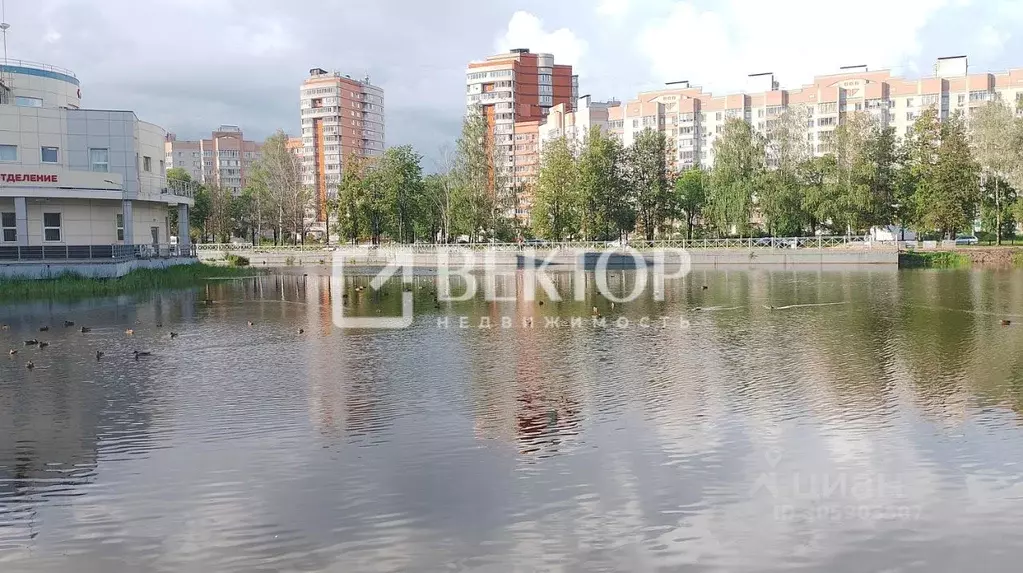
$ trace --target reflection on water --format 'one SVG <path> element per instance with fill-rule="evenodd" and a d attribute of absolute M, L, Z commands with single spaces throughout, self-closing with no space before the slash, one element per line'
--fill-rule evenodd
<path fill-rule="evenodd" d="M 413 286 L 417 315 L 412 328 L 394 331 L 336 331 L 332 324 L 332 304 L 365 317 L 400 313 L 400 283 L 380 292 L 359 289 L 369 278 L 354 277 L 338 290 L 314 271 L 219 283 L 197 290 L 72 304 L 36 303 L 2 308 L 0 344 L 19 352 L 0 359 L 0 571 L 507 571 L 512 570 L 903 571 L 1015 571 L 1023 554 L 1023 430 L 1023 274 L 989 272 L 867 271 L 701 271 L 666 285 L 665 295 L 613 306 L 598 295 L 592 275 L 583 279 L 584 300 L 571 300 L 578 277 L 558 274 L 553 281 L 568 300 L 525 301 L 521 274 L 501 279 L 495 287 L 514 301 L 435 302 L 435 278 L 418 276 Z M 623 296 L 636 284 L 632 271 L 617 271 L 608 278 L 609 288 Z M 44 349 L 22 345 L 30 337 L 52 343 Z M 133 360 L 136 348 L 154 355 Z M 606 323 L 593 323 L 594 306 Z"/>

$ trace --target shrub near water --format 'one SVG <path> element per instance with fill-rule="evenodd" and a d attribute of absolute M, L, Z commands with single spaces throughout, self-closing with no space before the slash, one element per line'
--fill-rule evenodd
<path fill-rule="evenodd" d="M 228 266 L 233 267 L 246 267 L 250 265 L 250 260 L 246 257 L 234 254 L 228 254 L 225 258 Z"/>
<path fill-rule="evenodd" d="M 196 263 L 196 264 L 172 266 L 165 269 L 137 269 L 119 278 L 105 279 L 95 279 L 69 273 L 53 279 L 36 280 L 22 279 L 0 279 L 0 300 L 8 301 L 13 300 L 51 298 L 80 298 L 96 296 L 108 296 L 171 288 L 184 288 L 198 285 L 208 280 L 214 279 L 247 277 L 257 274 L 256 270 L 227 267 L 219 267 Z"/>
<path fill-rule="evenodd" d="M 963 254 L 945 251 L 939 252 L 908 252 L 900 253 L 899 258 L 899 266 L 905 268 L 939 268 L 944 269 L 967 268 L 971 265 L 969 257 Z"/>

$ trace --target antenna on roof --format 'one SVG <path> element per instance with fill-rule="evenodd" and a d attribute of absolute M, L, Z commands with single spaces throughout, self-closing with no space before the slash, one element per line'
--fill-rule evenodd
<path fill-rule="evenodd" d="M 5 0 L 0 0 L 0 29 L 2 29 L 4 58 L 4 68 L 3 73 L 0 77 L 0 83 L 10 91 L 11 86 L 11 78 L 8 65 L 7 30 L 11 27 L 6 21 L 6 4 Z"/>

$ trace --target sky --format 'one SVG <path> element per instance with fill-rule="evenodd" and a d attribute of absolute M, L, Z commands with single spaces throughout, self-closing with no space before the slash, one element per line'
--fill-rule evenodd
<path fill-rule="evenodd" d="M 239 124 L 250 138 L 260 140 L 279 129 L 298 134 L 298 88 L 311 67 L 319 67 L 369 79 L 385 90 L 386 145 L 412 144 L 424 157 L 424 168 L 431 170 L 457 137 L 464 108 L 465 64 L 513 47 L 554 53 L 557 62 L 575 65 L 581 94 L 591 93 L 596 100 L 625 99 L 669 81 L 687 80 L 712 92 L 742 90 L 748 73 L 773 72 L 783 87 L 796 87 L 844 65 L 865 65 L 912 77 L 930 74 L 936 57 L 968 54 L 972 72 L 1023 66 L 1023 29 L 1023 0 L 859 0 L 854 10 L 815 0 L 487 0 L 108 0 L 6 0 L 8 58 L 44 62 L 73 70 L 82 83 L 83 107 L 130 110 L 185 139 L 198 138 L 222 124 Z"/>

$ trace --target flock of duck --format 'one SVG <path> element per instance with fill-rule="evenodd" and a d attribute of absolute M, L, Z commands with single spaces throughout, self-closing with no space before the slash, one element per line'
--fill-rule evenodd
<path fill-rule="evenodd" d="M 51 343 L 35 338 L 24 341 L 24 346 L 40 349 L 47 348 Z M 139 359 L 153 356 L 153 351 L 137 350 L 132 351 L 131 356 L 135 361 L 139 361 Z M 63 320 L 63 328 L 71 328 L 75 326 L 75 321 Z M 98 349 L 95 353 L 95 359 L 98 361 L 102 360 L 106 354 Z M 92 332 L 92 328 L 84 326 L 80 326 L 79 333 L 86 334 Z M 135 332 L 134 328 L 129 328 L 124 331 L 125 336 L 134 336 Z M 179 337 L 179 333 L 172 331 L 168 333 L 168 337 L 173 340 Z M 31 370 L 35 368 L 34 362 L 30 359 L 25 365 L 27 369 Z M 9 355 L 13 357 L 19 354 L 19 350 L 13 348 L 9 350 Z M 49 332 L 50 326 L 40 326 L 38 332 Z M 10 326 L 6 324 L 2 324 L 0 330 L 6 331 L 10 330 Z M 247 325 L 251 327 L 255 326 L 254 321 L 247 321 Z M 297 331 L 299 335 L 304 333 L 304 329 L 300 328 Z M 158 322 L 155 326 L 160 329 L 164 326 Z M 142 321 L 136 321 L 138 325 Z M 211 301 L 206 301 L 208 305 Z"/>
<path fill-rule="evenodd" d="M 51 343 L 35 338 L 24 341 L 24 346 L 42 349 L 48 347 Z M 137 361 L 144 357 L 148 357 L 154 354 L 150 351 L 133 350 L 132 357 Z M 92 332 L 92 328 L 83 326 L 79 328 L 80 333 L 85 334 Z M 66 320 L 63 323 L 64 328 L 70 328 L 75 326 L 75 322 Z M 101 360 L 106 354 L 101 351 L 96 351 L 95 356 L 97 361 Z M 9 355 L 13 357 L 19 354 L 18 349 L 9 349 Z M 34 362 L 30 360 L 26 364 L 26 368 L 30 370 L 35 368 Z M 48 332 L 51 328 L 48 326 L 40 326 L 38 332 Z M 124 331 L 127 336 L 134 336 L 134 329 L 129 328 Z M 178 337 L 178 333 L 170 331 L 169 336 L 173 339 Z M 3 324 L 0 329 L 5 330 L 9 330 L 9 325 Z M 156 327 L 162 327 L 162 324 L 157 324 Z"/>

